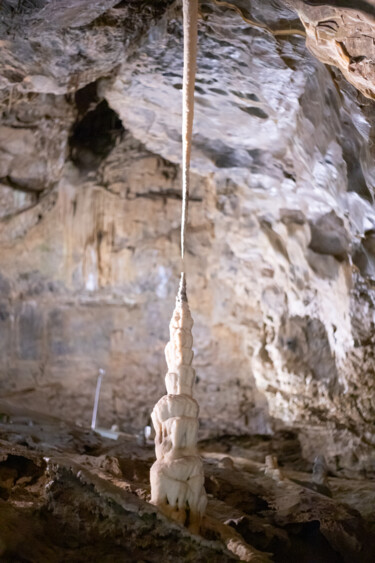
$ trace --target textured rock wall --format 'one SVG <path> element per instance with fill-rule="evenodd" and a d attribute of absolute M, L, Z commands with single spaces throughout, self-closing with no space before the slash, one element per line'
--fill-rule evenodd
<path fill-rule="evenodd" d="M 325 3 L 302 0 L 287 0 L 288 4 L 292 6 L 297 10 L 306 31 L 307 38 L 306 43 L 311 52 L 317 56 L 322 62 L 333 65 L 339 68 L 347 79 L 354 84 L 367 98 L 375 99 L 375 69 L 374 65 L 375 53 L 374 43 L 375 31 L 375 3 L 371 0 L 367 2 L 359 2 L 347 1 L 341 2 L 333 1 Z"/>
<path fill-rule="evenodd" d="M 266 434 L 281 426 L 293 426 L 299 430 L 303 453 L 308 459 L 325 452 L 332 469 L 372 470 L 375 452 L 374 371 L 374 230 L 373 187 L 374 183 L 372 105 L 336 72 L 309 55 L 302 35 L 276 36 L 243 20 L 235 11 L 203 2 L 200 28 L 188 254 L 190 304 L 194 320 L 196 395 L 201 406 L 201 429 L 205 434 L 254 432 Z M 1 24 L 6 39 L 1 46 L 3 57 L 2 108 L 0 135 L 0 269 L 1 393 L 88 425 L 99 366 L 106 369 L 99 415 L 101 423 L 138 431 L 147 423 L 155 399 L 164 393 L 165 362 L 163 352 L 178 282 L 179 260 L 182 31 L 178 5 L 166 11 L 166 3 L 103 2 L 88 11 L 83 0 L 75 7 L 41 2 L 28 3 L 28 13 L 9 8 Z M 302 28 L 294 12 L 277 3 L 245 2 L 246 15 L 273 28 Z"/>

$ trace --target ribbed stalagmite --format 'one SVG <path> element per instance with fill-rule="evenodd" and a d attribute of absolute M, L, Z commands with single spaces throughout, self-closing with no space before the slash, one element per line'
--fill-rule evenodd
<path fill-rule="evenodd" d="M 156 434 L 155 438 L 156 460 L 151 469 L 151 502 L 159 507 L 166 515 L 187 526 L 194 534 L 199 532 L 200 523 L 207 501 L 204 486 L 204 476 L 202 462 L 197 452 L 198 413 L 199 409 L 197 402 L 191 397 L 195 378 L 195 371 L 191 365 L 193 357 L 192 345 L 193 341 L 191 331 L 193 323 L 188 304 L 186 293 L 185 275 L 182 274 L 175 307 L 170 324 L 170 340 L 165 349 L 168 371 L 165 381 L 168 395 L 163 396 L 155 406 L 151 415 Z"/>

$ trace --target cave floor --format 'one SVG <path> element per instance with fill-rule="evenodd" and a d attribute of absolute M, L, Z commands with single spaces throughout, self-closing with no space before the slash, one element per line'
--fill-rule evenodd
<path fill-rule="evenodd" d="M 106 439 L 91 431 L 45 414 L 36 413 L 9 403 L 0 402 L 0 561 L 5 563 L 28 562 L 73 562 L 96 561 L 152 562 L 157 561 L 183 562 L 266 561 L 306 563 L 375 562 L 375 482 L 370 480 L 329 476 L 327 488 L 311 482 L 311 466 L 301 458 L 297 437 L 293 432 L 280 432 L 272 437 L 256 436 L 226 436 L 200 442 L 201 455 L 204 459 L 206 480 L 205 484 L 209 500 L 201 536 L 195 536 L 166 518 L 150 503 L 149 470 L 154 460 L 153 443 L 142 444 L 136 436 L 121 434 L 117 441 Z M 281 468 L 267 471 L 264 461 L 267 455 L 277 456 Z"/>

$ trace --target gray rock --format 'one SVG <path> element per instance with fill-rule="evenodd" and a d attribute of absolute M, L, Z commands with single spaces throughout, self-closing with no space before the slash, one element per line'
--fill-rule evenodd
<path fill-rule="evenodd" d="M 333 256 L 340 260 L 345 259 L 348 255 L 350 248 L 350 240 L 349 233 L 346 231 L 343 220 L 337 216 L 335 212 L 331 211 L 332 212 L 323 215 L 316 221 L 310 221 L 311 237 L 310 248 L 316 253 L 332 255 Z"/>

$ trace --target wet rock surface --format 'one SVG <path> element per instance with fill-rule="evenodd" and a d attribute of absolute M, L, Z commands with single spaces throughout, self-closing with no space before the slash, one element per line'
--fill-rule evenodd
<path fill-rule="evenodd" d="M 375 498 L 375 488 L 373 482 L 341 479 L 328 475 L 327 482 L 332 498 L 315 490 L 311 467 L 302 467 L 298 444 L 293 433 L 281 433 L 272 437 L 225 437 L 200 443 L 200 450 L 205 462 L 206 486 L 209 502 L 201 536 L 192 535 L 183 527 L 169 521 L 150 504 L 149 470 L 154 458 L 152 444 L 138 446 L 134 437 L 122 434 L 116 442 L 104 439 L 92 432 L 49 416 L 42 416 L 2 401 L 0 427 L 1 458 L 0 463 L 0 553 L 2 561 L 54 562 L 63 561 L 111 561 L 114 557 L 129 561 L 157 561 L 162 557 L 167 561 L 296 561 L 372 562 L 374 557 L 374 515 L 371 509 Z M 277 456 L 282 473 L 276 478 L 265 475 L 264 454 Z"/>

